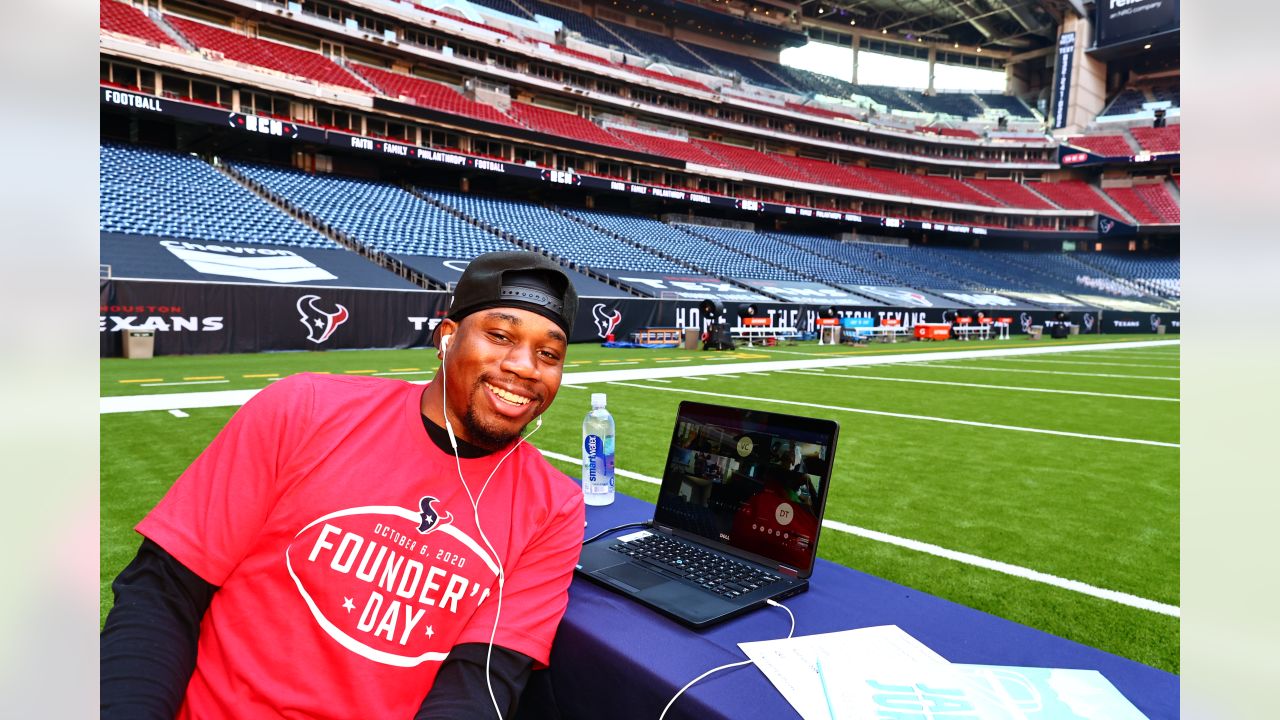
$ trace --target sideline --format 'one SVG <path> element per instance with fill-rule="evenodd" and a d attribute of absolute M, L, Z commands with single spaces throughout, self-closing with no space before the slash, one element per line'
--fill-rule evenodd
<path fill-rule="evenodd" d="M 603 382 L 681 378 L 783 370 L 798 370 L 906 363 L 926 363 L 944 360 L 980 359 L 1098 351 L 1105 349 L 1163 347 L 1179 345 L 1180 339 L 1046 347 L 1000 348 L 953 351 L 943 353 L 927 352 L 859 357 L 831 356 L 818 359 L 748 362 L 721 366 L 717 365 L 666 367 L 565 373 L 561 382 L 578 385 Z M 100 414 L 238 406 L 248 401 L 259 389 L 204 392 L 100 397 Z"/>
<path fill-rule="evenodd" d="M 892 545 L 1035 582 L 1040 583 L 1143 610 L 1180 618 L 1180 608 L 1126 593 L 1106 589 L 1027 568 L 945 548 L 935 545 L 860 527 L 825 518 L 822 524 L 824 528 Z M 661 479 L 615 468 L 616 475 L 660 486 Z M 580 465 L 580 459 L 542 449 L 544 457 L 573 465 Z"/>

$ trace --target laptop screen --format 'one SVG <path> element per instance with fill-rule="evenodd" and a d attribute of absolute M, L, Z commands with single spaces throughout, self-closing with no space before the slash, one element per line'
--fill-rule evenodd
<path fill-rule="evenodd" d="M 657 523 L 797 569 L 802 578 L 811 572 L 833 461 L 839 425 L 831 421 L 684 401 L 680 404 L 654 517 Z"/>

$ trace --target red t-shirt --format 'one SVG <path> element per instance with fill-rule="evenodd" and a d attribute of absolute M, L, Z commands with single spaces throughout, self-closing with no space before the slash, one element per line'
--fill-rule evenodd
<path fill-rule="evenodd" d="M 421 386 L 378 378 L 301 375 L 284 379 L 255 396 L 234 417 L 136 528 L 218 589 L 201 624 L 197 664 L 179 717 L 412 718 L 444 659 L 456 644 L 489 641 L 497 607 L 498 569 L 477 529 L 473 510 L 451 455 L 439 450 L 424 431 L 420 411 Z M 580 488 L 524 443 L 507 458 L 480 497 L 480 525 L 505 569 L 502 607 L 495 643 L 546 664 L 580 549 L 584 512 Z M 461 460 L 462 473 L 475 497 L 506 450 L 482 458 Z"/>

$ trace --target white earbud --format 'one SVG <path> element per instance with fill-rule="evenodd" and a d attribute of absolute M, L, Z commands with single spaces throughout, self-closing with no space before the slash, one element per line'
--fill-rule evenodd
<path fill-rule="evenodd" d="M 446 353 L 452 334 L 442 335 L 440 342 L 440 349 L 442 354 Z"/>
<path fill-rule="evenodd" d="M 535 425 L 535 430 L 540 428 L 542 424 L 542 419 L 541 415 L 536 416 Z"/>

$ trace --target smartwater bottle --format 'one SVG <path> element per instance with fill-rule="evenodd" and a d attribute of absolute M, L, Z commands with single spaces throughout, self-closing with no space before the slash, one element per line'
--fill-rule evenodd
<path fill-rule="evenodd" d="M 593 393 L 591 397 L 591 410 L 583 421 L 582 487 L 586 504 L 596 506 L 608 505 L 614 501 L 615 489 L 614 483 L 615 425 L 613 418 L 606 408 L 606 393 Z"/>

